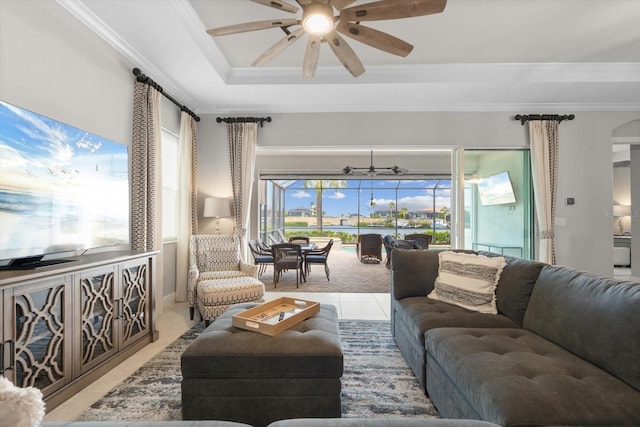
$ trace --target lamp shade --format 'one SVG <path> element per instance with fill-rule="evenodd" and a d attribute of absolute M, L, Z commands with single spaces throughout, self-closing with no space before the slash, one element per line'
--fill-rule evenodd
<path fill-rule="evenodd" d="M 613 215 L 614 217 L 618 217 L 631 216 L 631 206 L 629 205 L 614 205 L 613 208 Z"/>
<path fill-rule="evenodd" d="M 210 197 L 212 198 L 205 198 L 204 209 L 203 217 L 231 217 L 231 206 L 230 199 L 222 198 Z"/>

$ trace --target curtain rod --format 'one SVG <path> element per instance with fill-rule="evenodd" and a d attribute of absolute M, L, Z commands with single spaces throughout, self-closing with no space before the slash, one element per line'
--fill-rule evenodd
<path fill-rule="evenodd" d="M 514 119 L 520 121 L 523 126 L 527 121 L 538 120 L 554 120 L 560 122 L 567 120 L 572 120 L 575 118 L 575 114 L 563 115 L 557 115 L 549 114 L 541 115 L 537 114 L 531 115 L 521 115 L 519 114 L 514 116 Z"/>
<path fill-rule="evenodd" d="M 139 68 L 133 68 L 132 72 L 136 77 L 136 81 L 147 84 L 159 91 L 162 95 L 168 99 L 177 106 L 183 111 L 192 116 L 197 123 L 201 119 L 197 115 L 184 105 L 181 104 L 175 99 L 163 90 L 163 88 L 149 77 L 143 74 Z"/>
<path fill-rule="evenodd" d="M 230 118 L 232 117 L 225 118 L 217 117 L 216 119 L 217 123 L 225 122 L 226 123 L 260 123 L 260 127 L 263 127 L 264 122 L 270 123 L 273 119 L 269 116 L 264 118 L 254 117 L 240 117 Z"/>

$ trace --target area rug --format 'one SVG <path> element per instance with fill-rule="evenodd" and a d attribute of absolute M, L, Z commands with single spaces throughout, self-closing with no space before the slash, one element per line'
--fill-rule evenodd
<path fill-rule="evenodd" d="M 391 416 L 414 417 L 438 417 L 437 411 L 424 393 L 401 355 L 390 334 L 389 321 L 340 320 L 341 338 L 345 367 L 342 379 L 342 417 L 384 417 Z M 196 325 L 119 385 L 110 391 L 79 416 L 80 421 L 106 420 L 145 421 L 181 420 L 180 356 L 184 350 L 202 330 L 204 326 Z"/>

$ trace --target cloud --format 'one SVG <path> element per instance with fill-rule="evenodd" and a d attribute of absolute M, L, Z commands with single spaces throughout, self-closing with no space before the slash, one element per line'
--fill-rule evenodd
<path fill-rule="evenodd" d="M 346 194 L 343 193 L 339 191 L 335 191 L 335 193 L 330 194 L 326 196 L 326 198 L 331 199 L 339 200 L 343 199 L 347 197 Z"/>
<path fill-rule="evenodd" d="M 97 143 L 93 141 L 88 133 L 86 133 L 76 142 L 76 146 L 80 148 L 86 149 L 93 153 L 94 152 L 101 148 L 102 143 L 98 141 Z"/>
<path fill-rule="evenodd" d="M 18 126 L 21 132 L 33 139 L 43 141 L 46 145 L 46 149 L 55 160 L 62 163 L 68 163 L 73 156 L 73 148 L 68 142 L 69 136 L 59 125 L 51 126 L 34 114 L 28 111 L 17 108 L 9 104 L 4 104 L 7 109 L 26 122 L 30 126 Z"/>
<path fill-rule="evenodd" d="M 310 198 L 311 196 L 309 192 L 302 190 L 298 190 L 290 195 L 291 197 L 300 199 L 303 198 Z"/>

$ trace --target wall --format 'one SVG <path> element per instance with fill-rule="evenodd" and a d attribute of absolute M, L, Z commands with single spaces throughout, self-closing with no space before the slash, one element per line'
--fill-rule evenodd
<path fill-rule="evenodd" d="M 516 113 L 493 112 L 489 113 L 406 113 L 272 114 L 273 121 L 258 131 L 258 146 L 267 149 L 293 150 L 297 147 L 332 146 L 354 146 L 370 148 L 400 146 L 496 148 L 528 148 L 528 128 L 510 119 Z M 611 242 L 611 218 L 603 213 L 611 210 L 612 192 L 611 155 L 612 132 L 618 127 L 640 117 L 639 112 L 577 112 L 574 121 L 561 122 L 559 129 L 560 140 L 557 217 L 566 225 L 556 227 L 557 263 L 603 275 L 612 275 L 612 244 L 594 244 L 594 242 Z M 206 116 L 198 127 L 200 190 L 203 194 L 230 194 L 225 126 L 215 123 L 215 116 Z M 566 205 L 566 197 L 575 197 L 576 205 Z M 289 156 L 290 161 L 295 164 L 297 156 Z M 323 168 L 318 161 L 315 168 Z"/>
<path fill-rule="evenodd" d="M 133 93 L 131 67 L 108 45 L 53 1 L 15 0 L 1 0 L 0 5 L 0 99 L 123 144 L 130 145 Z"/>

